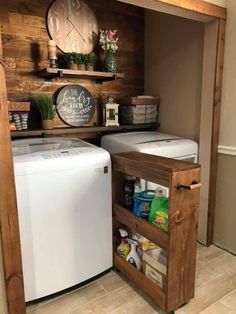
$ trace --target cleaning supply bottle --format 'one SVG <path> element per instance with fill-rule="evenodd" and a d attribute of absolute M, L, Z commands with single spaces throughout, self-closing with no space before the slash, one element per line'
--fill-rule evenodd
<path fill-rule="evenodd" d="M 138 196 L 140 192 L 142 192 L 141 182 L 140 178 L 136 178 L 134 188 L 134 193 L 133 195 L 134 199 Z"/>
<path fill-rule="evenodd" d="M 134 202 L 133 195 L 134 195 L 135 177 L 131 176 L 126 176 L 126 178 L 124 182 L 124 195 L 123 204 L 125 208 L 132 210 Z"/>
<path fill-rule="evenodd" d="M 117 247 L 117 251 L 118 255 L 119 255 L 125 259 L 126 259 L 130 251 L 130 247 L 127 240 L 128 234 L 128 232 L 127 231 L 123 229 L 119 229 L 120 234 L 121 238 L 121 242 Z"/>
<path fill-rule="evenodd" d="M 157 188 L 155 197 L 153 199 L 151 205 L 151 209 L 148 220 L 151 223 L 156 225 L 162 229 L 167 232 L 168 231 L 169 219 L 168 199 L 165 194 L 165 190 L 162 188 Z"/>
<path fill-rule="evenodd" d="M 141 260 L 137 252 L 137 245 L 140 244 L 136 241 L 131 239 L 127 239 L 131 247 L 131 249 L 127 257 L 126 256 L 126 261 L 128 262 L 135 267 L 140 271 L 141 271 Z"/>

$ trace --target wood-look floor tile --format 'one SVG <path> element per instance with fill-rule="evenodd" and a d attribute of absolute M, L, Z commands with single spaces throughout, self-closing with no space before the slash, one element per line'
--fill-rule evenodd
<path fill-rule="evenodd" d="M 130 286 L 126 285 L 119 289 L 117 289 L 107 294 L 106 297 L 102 297 L 98 299 L 77 308 L 75 311 L 71 312 L 71 314 L 110 314 L 115 311 L 119 310 L 122 306 L 123 305 L 127 303 L 134 302 L 135 299 L 137 294 L 135 290 L 133 290 Z"/>
<path fill-rule="evenodd" d="M 231 314 L 236 313 L 236 311 L 232 312 L 230 308 L 219 302 L 216 303 L 210 306 L 205 310 L 200 313 L 202 314 Z"/>
<path fill-rule="evenodd" d="M 192 300 L 178 311 L 175 312 L 178 314 L 198 314 L 205 309 L 231 291 L 236 287 L 236 278 L 231 275 L 225 273 L 218 276 L 214 279 L 207 282 L 203 281 L 202 286 L 199 283 L 195 293 L 195 298 Z M 204 280 L 204 277 L 201 279 Z"/>
<path fill-rule="evenodd" d="M 203 311 L 201 314 L 235 314 L 236 312 L 236 289 L 224 297 L 223 297 Z"/>
<path fill-rule="evenodd" d="M 148 297 L 138 290 L 121 274 L 112 271 L 85 287 L 60 297 L 35 306 L 30 307 L 26 310 L 28 314 L 156 314 L 164 314 Z M 177 310 L 175 314 L 236 314 L 236 257 L 214 246 L 207 248 L 198 244 L 196 280 L 195 298 L 191 302 Z"/>
<path fill-rule="evenodd" d="M 114 272 L 111 272 L 109 276 L 105 276 L 98 279 L 97 282 L 103 287 L 105 291 L 110 292 L 116 289 L 118 289 L 122 287 L 127 284 L 121 277 Z"/>
<path fill-rule="evenodd" d="M 56 299 L 49 303 L 43 304 L 39 304 L 36 306 L 30 307 L 27 309 L 27 313 L 32 314 L 68 314 L 84 304 L 88 303 L 93 300 L 93 301 L 107 294 L 103 287 L 96 282 L 85 287 L 75 291 L 66 295 Z"/>
<path fill-rule="evenodd" d="M 234 290 L 230 293 L 222 298 L 220 301 L 226 305 L 229 306 L 236 311 L 236 289 Z"/>

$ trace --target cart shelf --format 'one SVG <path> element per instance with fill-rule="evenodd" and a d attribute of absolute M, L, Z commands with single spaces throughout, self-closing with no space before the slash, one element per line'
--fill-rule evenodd
<path fill-rule="evenodd" d="M 139 271 L 133 266 L 126 261 L 116 253 L 114 253 L 113 256 L 115 266 L 130 280 L 141 290 L 150 296 L 155 300 L 158 301 L 158 305 L 163 308 L 165 308 L 166 298 L 166 296 L 163 290 L 157 285 L 148 278 L 141 272 Z"/>
<path fill-rule="evenodd" d="M 115 219 L 129 228 L 134 230 L 141 234 L 162 248 L 166 250 L 167 250 L 168 246 L 168 234 L 164 231 L 158 227 L 150 223 L 143 219 L 136 216 L 130 212 L 130 211 L 123 207 L 117 204 L 113 204 L 113 211 L 114 217 Z"/>

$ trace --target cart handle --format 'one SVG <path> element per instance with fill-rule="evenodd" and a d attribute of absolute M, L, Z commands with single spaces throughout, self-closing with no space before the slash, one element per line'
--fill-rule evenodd
<path fill-rule="evenodd" d="M 188 190 L 192 190 L 200 188 L 202 185 L 199 181 L 195 180 L 194 179 L 190 185 L 186 185 L 178 184 L 176 185 L 176 189 L 179 190 L 183 188 L 184 189 Z"/>

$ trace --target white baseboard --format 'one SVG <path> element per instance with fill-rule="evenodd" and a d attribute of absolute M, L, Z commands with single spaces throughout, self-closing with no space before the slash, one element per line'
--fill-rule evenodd
<path fill-rule="evenodd" d="M 227 146 L 219 145 L 218 148 L 218 153 L 220 154 L 224 154 L 229 155 L 236 156 L 236 147 L 232 146 Z"/>

